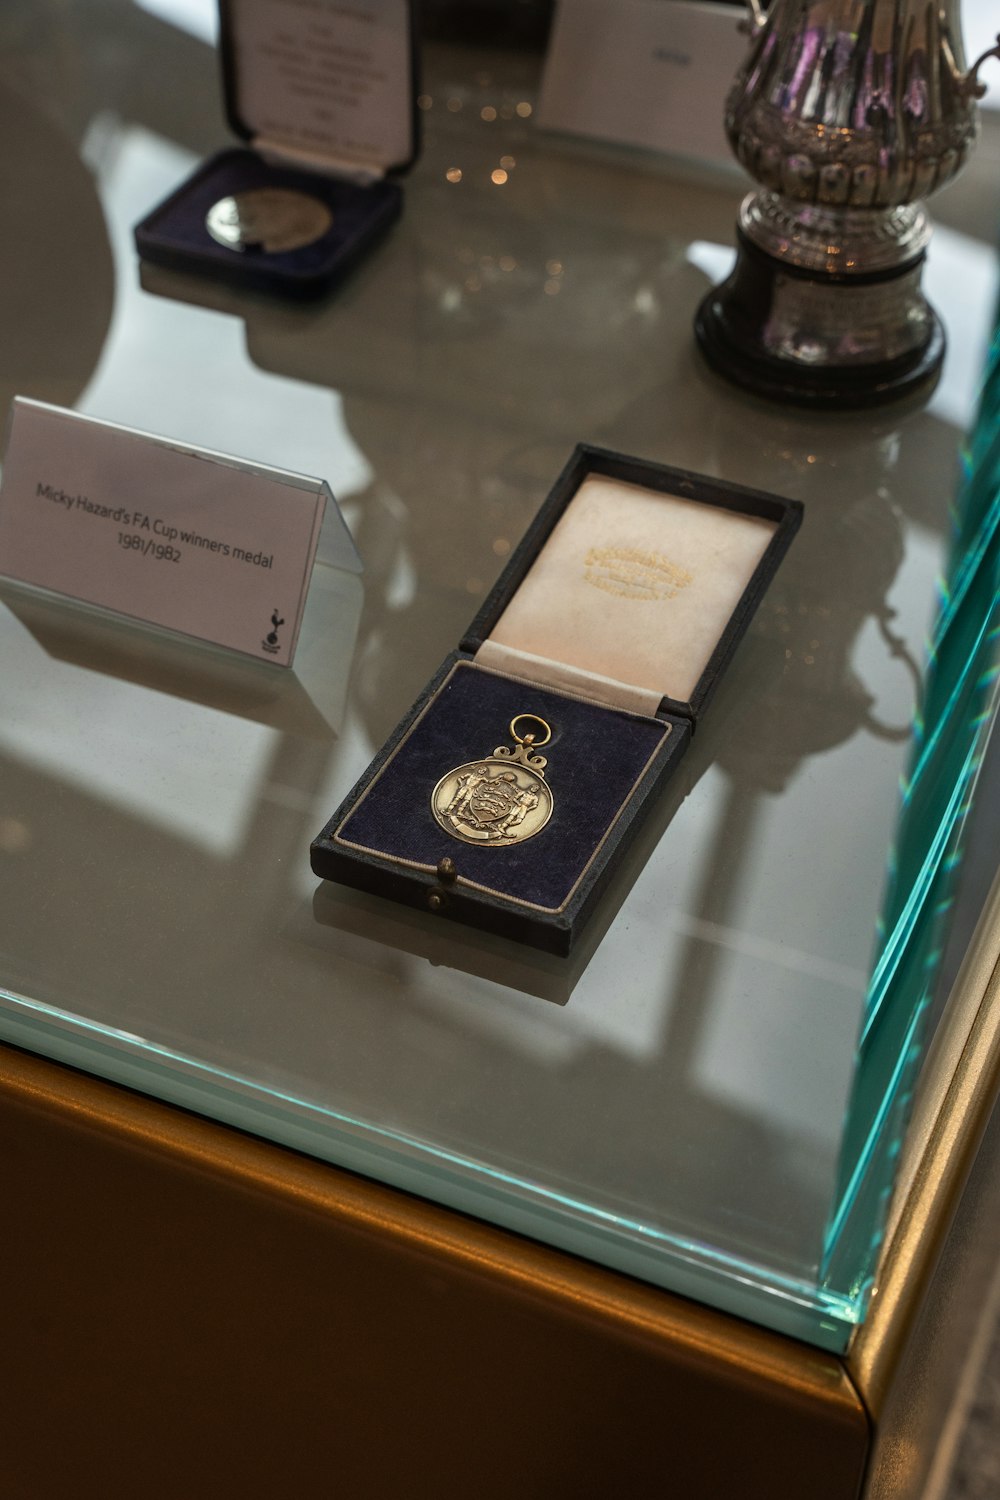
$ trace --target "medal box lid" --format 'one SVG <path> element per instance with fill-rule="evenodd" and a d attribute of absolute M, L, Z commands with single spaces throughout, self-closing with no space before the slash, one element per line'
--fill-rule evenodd
<path fill-rule="evenodd" d="M 288 0 L 220 0 L 220 53 L 227 118 L 233 130 L 268 162 L 307 172 L 365 182 L 408 170 L 419 150 L 418 56 L 412 0 L 353 0 L 349 7 L 336 0 L 309 0 L 308 4 L 289 5 Z"/>
<path fill-rule="evenodd" d="M 460 644 L 482 665 L 580 693 L 633 712 L 688 718 L 696 726 L 802 520 L 802 507 L 797 501 L 587 445 L 579 444 Z"/>

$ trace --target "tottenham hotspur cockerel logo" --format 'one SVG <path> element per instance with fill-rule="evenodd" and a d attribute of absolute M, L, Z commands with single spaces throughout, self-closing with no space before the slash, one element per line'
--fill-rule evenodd
<path fill-rule="evenodd" d="M 282 648 L 278 635 L 278 631 L 285 623 L 284 618 L 280 617 L 276 608 L 272 613 L 271 618 L 272 629 L 267 634 L 262 643 L 262 649 L 270 654 L 278 654 Z"/>

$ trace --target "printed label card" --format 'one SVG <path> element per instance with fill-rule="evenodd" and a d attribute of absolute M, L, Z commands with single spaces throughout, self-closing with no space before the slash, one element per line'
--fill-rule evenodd
<path fill-rule="evenodd" d="M 0 575 L 282 666 L 291 666 L 325 516 L 323 561 L 347 571 L 361 572 L 361 561 L 326 482 L 180 443 L 18 397 L 12 407 L 0 489 Z"/>
<path fill-rule="evenodd" d="M 724 101 L 731 83 L 750 46 L 739 26 L 745 7 L 711 0 L 560 0 L 548 51 L 536 120 L 540 126 L 635 146 L 696 157 L 723 165 L 734 162 L 723 128 Z"/>

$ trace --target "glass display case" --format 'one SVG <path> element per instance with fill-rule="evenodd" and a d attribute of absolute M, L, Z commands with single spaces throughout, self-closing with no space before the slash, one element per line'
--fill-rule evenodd
<path fill-rule="evenodd" d="M 0 587 L 0 1038 L 838 1352 L 863 1317 L 908 1108 L 943 1001 L 940 959 L 994 702 L 998 524 L 995 389 L 971 441 L 997 291 L 997 116 L 965 177 L 940 197 L 924 284 L 950 335 L 942 380 L 923 402 L 827 418 L 754 401 L 714 379 L 695 353 L 690 322 L 701 296 L 732 262 L 732 224 L 745 181 L 732 171 L 541 132 L 532 121 L 542 59 L 534 47 L 440 38 L 426 45 L 420 100 L 424 145 L 393 233 L 330 298 L 302 307 L 137 264 L 132 226 L 224 138 L 220 93 L 203 9 L 106 1 L 80 14 L 17 0 L 1 18 L 0 113 L 11 178 L 0 291 L 5 330 L 0 402 L 17 393 L 329 481 L 365 560 L 364 579 L 351 585 L 318 563 L 292 671 L 239 660 L 6 584 Z M 473 616 L 578 441 L 801 500 L 805 520 L 677 774 L 645 823 L 574 955 L 560 959 L 315 879 L 308 846 Z"/>

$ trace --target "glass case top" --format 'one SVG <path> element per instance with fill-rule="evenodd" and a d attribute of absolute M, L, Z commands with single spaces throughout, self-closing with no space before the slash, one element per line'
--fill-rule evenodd
<path fill-rule="evenodd" d="M 17 393 L 330 481 L 366 564 L 360 582 L 317 564 L 293 672 L 258 666 L 7 585 L 0 585 L 0 1037 L 834 1349 L 863 1315 L 879 1221 L 929 1001 L 941 930 L 921 915 L 944 907 L 987 714 L 993 499 L 966 526 L 982 542 L 983 572 L 955 580 L 962 607 L 940 625 L 938 579 L 949 574 L 960 447 L 973 422 L 997 288 L 995 128 L 960 183 L 940 196 L 924 285 L 950 332 L 944 377 L 927 403 L 824 419 L 745 398 L 707 373 L 693 347 L 691 317 L 706 288 L 728 270 L 743 179 L 731 171 L 548 134 L 534 126 L 540 55 L 457 35 L 424 48 L 423 155 L 405 181 L 403 216 L 387 240 L 325 301 L 295 306 L 137 264 L 131 227 L 205 156 L 227 144 L 213 50 L 178 6 L 103 2 L 82 18 L 54 3 L 14 0 L 0 21 L 0 120 L 18 213 L 0 248 L 1 406 Z M 570 959 L 552 958 L 314 878 L 308 845 L 457 641 L 578 440 L 801 499 L 806 519 L 687 753 Z M 940 664 L 915 733 L 914 718 L 933 632 Z"/>

